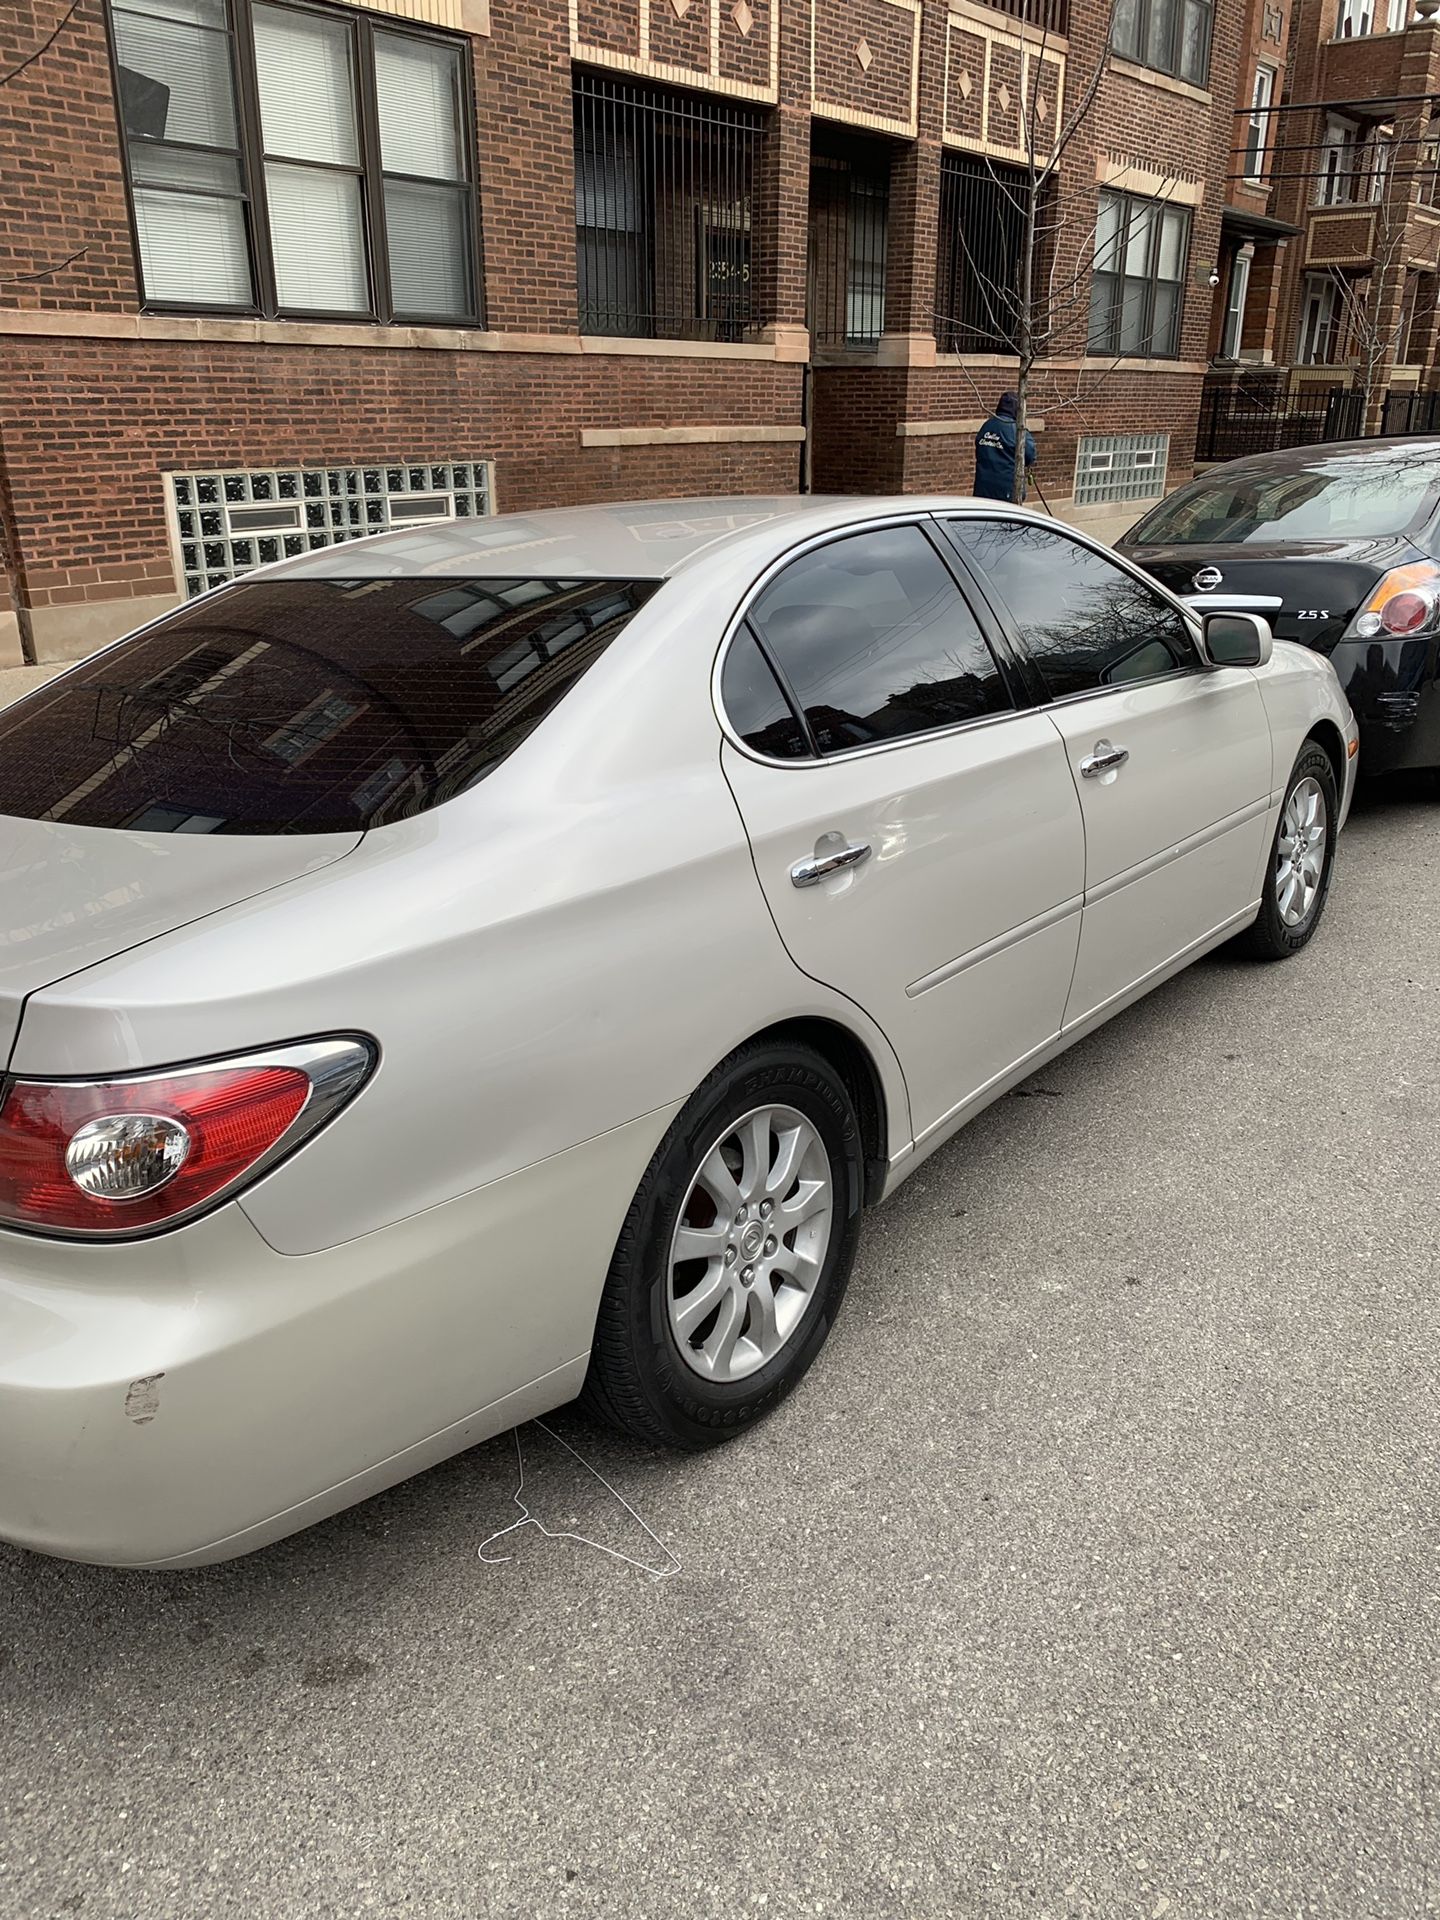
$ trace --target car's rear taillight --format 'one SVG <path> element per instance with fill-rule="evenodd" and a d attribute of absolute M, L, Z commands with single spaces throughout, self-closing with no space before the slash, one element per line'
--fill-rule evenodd
<path fill-rule="evenodd" d="M 1432 631 L 1440 624 L 1440 568 L 1430 562 L 1418 562 L 1386 572 L 1354 617 L 1344 638 L 1408 637 Z"/>
<path fill-rule="evenodd" d="M 246 1056 L 100 1081 L 14 1079 L 0 1101 L 0 1225 L 71 1237 L 131 1237 L 181 1222 L 238 1191 L 315 1133 L 358 1089 L 372 1068 L 376 1051 L 368 1040 L 346 1036 L 291 1044 Z"/>

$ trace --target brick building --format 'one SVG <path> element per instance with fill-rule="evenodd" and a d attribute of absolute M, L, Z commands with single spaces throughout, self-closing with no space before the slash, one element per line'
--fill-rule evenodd
<path fill-rule="evenodd" d="M 1243 451 L 1245 417 L 1288 408 L 1295 429 L 1331 437 L 1436 426 L 1440 412 L 1430 397 L 1437 352 L 1437 288 L 1440 278 L 1440 0 L 1347 0 L 1296 0 L 1287 38 L 1282 8 L 1262 1 L 1251 110 L 1238 115 L 1236 157 L 1229 194 L 1252 224 L 1227 233 L 1221 271 L 1225 291 L 1212 322 L 1211 402 L 1220 401 L 1235 432 L 1219 436 L 1216 453 Z"/>
<path fill-rule="evenodd" d="M 1014 219 L 1029 126 L 1041 157 L 1102 62 L 1110 5 L 1053 0 L 361 0 L 0 0 L 0 659 L 74 657 L 176 600 L 281 554 L 420 519 L 579 500 L 729 491 L 969 488 L 974 429 L 1013 374 Z M 1226 196 L 1234 105 L 1274 11 L 1257 0 L 1119 0 L 1112 60 L 1048 190 L 1045 270 L 1063 325 L 1032 396 L 1049 504 L 1077 516 L 1125 517 L 1190 470 L 1222 253 L 1239 232 Z"/>

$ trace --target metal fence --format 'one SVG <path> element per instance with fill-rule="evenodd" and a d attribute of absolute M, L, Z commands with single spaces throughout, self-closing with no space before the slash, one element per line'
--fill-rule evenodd
<path fill-rule="evenodd" d="M 1383 407 L 1381 431 L 1384 436 L 1440 433 L 1440 392 L 1420 392 L 1412 390 L 1395 390 L 1387 393 Z"/>
<path fill-rule="evenodd" d="M 1019 304 L 1017 274 L 1022 249 L 1024 170 L 974 156 L 947 152 L 942 159 L 937 265 L 935 335 L 939 350 L 946 353 L 979 353 L 1012 351 L 1017 341 Z"/>
<path fill-rule="evenodd" d="M 824 349 L 873 350 L 884 329 L 889 186 L 889 157 L 879 143 L 858 140 L 828 150 L 818 145 L 812 154 L 810 180 L 808 308 L 809 324 L 815 345 Z"/>
<path fill-rule="evenodd" d="M 1302 405 L 1280 388 L 1217 388 L 1203 393 L 1198 426 L 1196 456 L 1201 461 L 1224 461 L 1252 454 L 1358 437 L 1364 432 L 1363 395 L 1338 387 L 1318 391 Z"/>
<path fill-rule="evenodd" d="M 574 92 L 577 261 L 580 331 L 591 334 L 737 341 L 758 318 L 752 218 L 764 121 L 758 113 L 728 103 L 579 72 Z"/>
<path fill-rule="evenodd" d="M 1440 433 L 1440 393 L 1390 389 L 1382 399 L 1380 424 L 1373 434 L 1367 428 L 1367 408 L 1363 392 L 1338 386 L 1313 392 L 1303 403 L 1279 386 L 1213 388 L 1203 394 L 1197 436 L 1196 458 L 1203 461 L 1224 461 L 1252 454 L 1342 440 Z"/>

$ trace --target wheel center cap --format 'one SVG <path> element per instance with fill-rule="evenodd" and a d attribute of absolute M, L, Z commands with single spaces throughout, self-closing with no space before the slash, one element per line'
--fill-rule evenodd
<path fill-rule="evenodd" d="M 762 1248 L 765 1238 L 764 1226 L 757 1222 L 747 1226 L 740 1237 L 740 1248 L 743 1255 L 748 1259 L 754 1258 Z"/>

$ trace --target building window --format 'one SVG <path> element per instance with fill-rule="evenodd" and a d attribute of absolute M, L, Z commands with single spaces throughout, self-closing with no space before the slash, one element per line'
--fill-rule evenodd
<path fill-rule="evenodd" d="M 948 152 L 942 155 L 937 267 L 936 343 L 946 353 L 992 353 L 1013 351 L 1019 334 L 1019 294 L 1016 268 L 1022 249 L 1024 198 L 1029 183 L 1023 170 L 969 155 Z M 1034 275 L 1036 286 L 1045 285 L 1043 270 Z M 1050 224 L 1042 219 L 1036 223 L 1039 234 Z"/>
<path fill-rule="evenodd" d="M 836 142 L 812 153 L 810 180 L 808 283 L 808 323 L 816 346 L 873 350 L 884 330 L 889 188 L 889 158 L 879 142 Z"/>
<path fill-rule="evenodd" d="M 444 520 L 482 516 L 492 511 L 489 463 L 484 461 L 332 468 L 213 471 L 167 475 L 167 487 L 179 570 L 187 596 L 194 596 L 265 564 L 375 533 Z"/>
<path fill-rule="evenodd" d="M 1225 360 L 1238 360 L 1242 344 L 1245 308 L 1252 260 L 1252 248 L 1247 245 L 1237 251 L 1232 261 L 1228 288 L 1220 355 Z"/>
<path fill-rule="evenodd" d="M 1178 354 L 1189 231 L 1189 215 L 1186 210 L 1110 191 L 1100 192 L 1089 330 L 1089 351 L 1120 356 L 1174 357 Z"/>
<path fill-rule="evenodd" d="M 1307 275 L 1303 284 L 1298 359 L 1301 365 L 1330 365 L 1339 358 L 1339 338 L 1341 330 L 1341 297 L 1338 282 L 1330 275 Z"/>
<path fill-rule="evenodd" d="M 1318 204 L 1326 206 L 1347 203 L 1355 199 L 1360 156 L 1359 134 L 1355 124 L 1338 116 L 1328 115 L 1323 129 L 1316 197 Z"/>
<path fill-rule="evenodd" d="M 152 307 L 454 324 L 479 322 L 479 233 L 467 64 L 463 43 L 433 33 L 378 24 L 370 18 L 263 0 L 229 10 L 225 0 L 112 0 L 111 10 L 126 153 L 145 301 Z"/>
<path fill-rule="evenodd" d="M 1386 0 L 1383 26 L 1379 25 L 1380 15 L 1376 0 L 1341 0 L 1336 29 L 1336 38 L 1347 38 L 1363 36 L 1379 31 L 1396 32 L 1405 30 L 1410 14 L 1412 0 Z"/>
<path fill-rule="evenodd" d="M 1212 8 L 1209 0 L 1116 0 L 1110 41 L 1115 52 L 1155 70 L 1175 75 L 1202 88 L 1207 82 L 1211 32 Z"/>
<path fill-rule="evenodd" d="M 1135 502 L 1163 496 L 1168 460 L 1169 434 L 1084 436 L 1078 440 L 1073 495 L 1074 505 Z"/>
<path fill-rule="evenodd" d="M 1364 157 L 1364 195 L 1373 203 L 1381 203 L 1384 198 L 1392 161 L 1394 132 L 1392 125 L 1374 128 L 1365 146 Z"/>
<path fill-rule="evenodd" d="M 1427 362 L 1429 343 L 1433 333 L 1436 308 L 1437 275 L 1432 271 L 1408 271 L 1403 292 L 1398 344 L 1397 363 L 1403 365 L 1423 365 Z"/>
<path fill-rule="evenodd" d="M 723 102 L 580 73 L 575 81 L 575 193 L 580 331 L 588 334 L 737 341 L 759 316 L 751 217 L 763 121 L 757 112 Z"/>
<path fill-rule="evenodd" d="M 1259 185 L 1263 183 L 1269 138 L 1269 122 L 1274 90 L 1275 69 L 1260 64 L 1255 70 L 1250 114 L 1246 126 L 1243 177 L 1248 184 Z"/>

